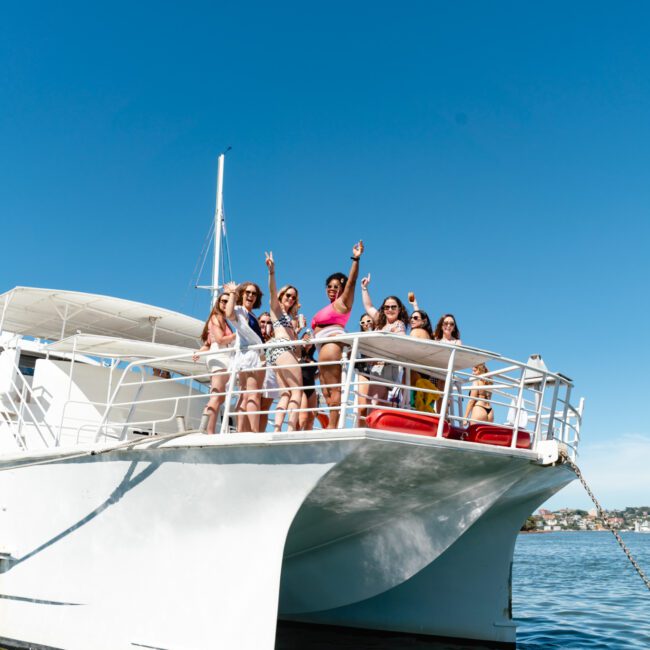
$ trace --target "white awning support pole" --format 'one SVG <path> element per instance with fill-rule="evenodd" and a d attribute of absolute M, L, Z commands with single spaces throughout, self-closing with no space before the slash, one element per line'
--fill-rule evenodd
<path fill-rule="evenodd" d="M 4 303 L 2 312 L 2 316 L 0 320 L 0 333 L 2 333 L 3 329 L 6 311 L 10 301 L 13 296 L 13 292 L 6 297 Z"/>
<path fill-rule="evenodd" d="M 219 274 L 221 247 L 221 242 L 223 227 L 223 180 L 225 153 L 221 153 L 218 158 L 217 185 L 215 217 L 214 250 L 211 308 L 216 303 L 219 292 Z"/>
<path fill-rule="evenodd" d="M 452 384 L 454 365 L 456 353 L 456 348 L 454 347 L 451 351 L 449 358 L 443 396 L 439 417 L 436 435 L 437 438 L 443 437 L 445 420 L 447 413 L 447 408 L 451 391 L 452 391 Z"/>
<path fill-rule="evenodd" d="M 67 304 L 66 303 L 65 307 L 60 336 L 60 339 L 63 339 L 65 336 L 65 330 L 67 322 L 69 309 L 69 305 Z"/>

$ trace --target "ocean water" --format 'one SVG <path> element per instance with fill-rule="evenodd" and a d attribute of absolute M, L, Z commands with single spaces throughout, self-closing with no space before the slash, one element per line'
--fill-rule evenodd
<path fill-rule="evenodd" d="M 516 545 L 513 569 L 513 614 L 517 624 L 517 650 L 650 650 L 650 593 L 610 532 L 555 532 L 546 534 L 520 535 Z M 443 642 L 432 642 L 399 635 L 386 637 L 364 632 L 316 629 L 294 629 L 280 625 L 275 650 L 431 650 L 492 650 L 493 646 L 483 644 L 473 645 Z M 650 534 L 623 533 L 622 537 L 646 574 L 650 574 Z"/>

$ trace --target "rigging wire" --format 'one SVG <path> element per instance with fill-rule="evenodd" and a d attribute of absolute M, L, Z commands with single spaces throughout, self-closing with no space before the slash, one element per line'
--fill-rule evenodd
<path fill-rule="evenodd" d="M 183 308 L 187 302 L 188 295 L 191 291 L 193 296 L 192 305 L 192 311 L 196 306 L 196 293 L 192 292 L 200 281 L 200 277 L 202 273 L 209 250 L 210 243 L 213 236 L 214 228 L 214 220 L 211 220 L 209 228 L 196 261 L 195 265 L 189 280 L 181 302 Z"/>
<path fill-rule="evenodd" d="M 226 219 L 225 206 L 223 209 L 222 234 L 223 235 L 222 240 L 222 252 L 226 253 L 222 256 L 227 259 L 228 269 L 228 273 L 229 281 L 233 281 L 232 264 L 231 260 L 230 249 L 226 228 Z M 225 268 L 224 270 L 223 276 L 225 279 Z"/>

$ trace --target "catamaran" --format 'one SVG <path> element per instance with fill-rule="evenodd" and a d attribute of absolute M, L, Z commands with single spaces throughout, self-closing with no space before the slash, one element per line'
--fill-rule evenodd
<path fill-rule="evenodd" d="M 340 406 L 329 408 L 321 401 L 316 410 L 326 419 L 336 418 L 337 428 L 261 433 L 234 432 L 239 393 L 232 363 L 218 435 L 201 432 L 201 413 L 208 398 L 210 375 L 204 363 L 193 361 L 203 323 L 183 314 L 118 298 L 70 291 L 17 287 L 0 296 L 0 645 L 15 647 L 114 650 L 130 648 L 272 650 L 278 620 L 513 644 L 516 632 L 511 610 L 511 567 L 516 536 L 527 515 L 575 477 L 564 459 L 576 459 L 584 401 L 572 402 L 572 380 L 547 368 L 538 356 L 519 362 L 485 350 L 377 332 L 345 334 L 335 338 L 343 347 Z M 371 362 L 399 366 L 399 381 L 390 384 L 392 401 L 370 407 L 359 400 L 360 367 Z M 472 367 L 487 363 L 493 423 L 470 420 L 463 413 L 475 380 Z M 434 400 L 414 400 L 413 372 L 435 381 Z M 221 249 L 223 156 L 219 157 L 215 254 Z M 219 288 L 218 258 L 214 266 L 213 293 Z M 430 405 L 426 412 L 412 406 L 423 402 Z M 235 355 L 240 344 L 221 353 Z"/>

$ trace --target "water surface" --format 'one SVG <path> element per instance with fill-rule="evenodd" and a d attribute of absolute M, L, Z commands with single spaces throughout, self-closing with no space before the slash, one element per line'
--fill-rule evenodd
<path fill-rule="evenodd" d="M 546 534 L 520 535 L 516 545 L 513 570 L 513 615 L 517 624 L 517 650 L 650 650 L 650 593 L 611 534 L 607 532 L 555 532 Z M 350 630 L 330 631 L 326 628 L 296 628 L 280 625 L 276 650 L 425 650 L 493 650 L 496 646 L 433 641 L 396 634 L 388 636 Z M 650 535 L 627 533 L 622 536 L 646 574 L 650 574 Z"/>

